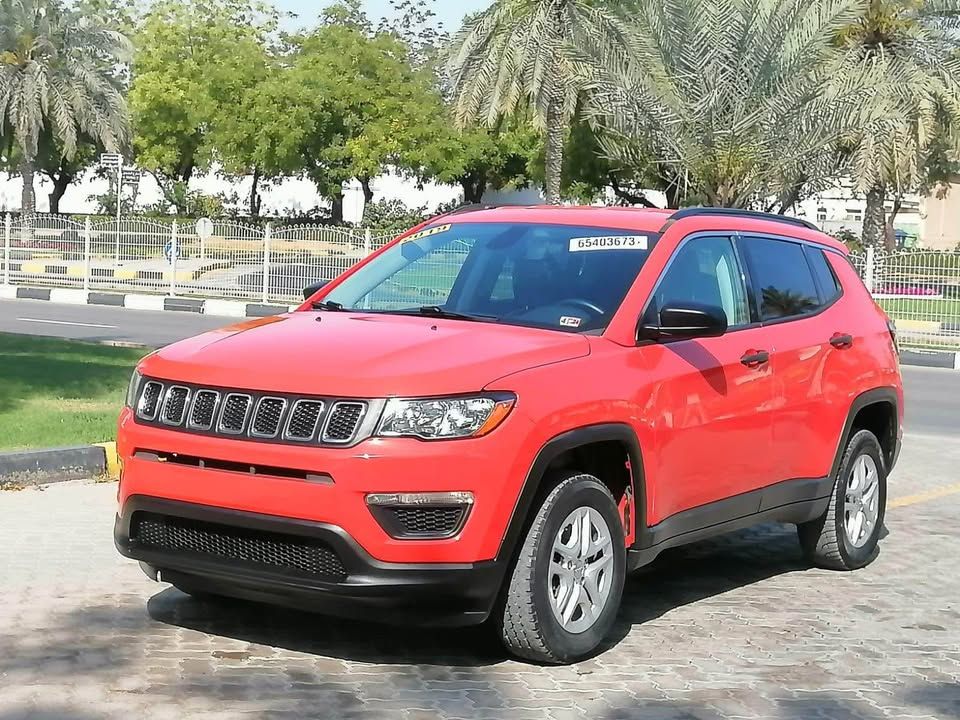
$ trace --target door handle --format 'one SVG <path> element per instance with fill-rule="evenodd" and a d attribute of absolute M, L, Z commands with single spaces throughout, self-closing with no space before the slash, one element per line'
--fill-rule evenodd
<path fill-rule="evenodd" d="M 766 363 L 769 361 L 769 353 L 766 351 L 753 351 L 751 350 L 741 357 L 740 361 L 745 366 L 754 368 Z"/>
<path fill-rule="evenodd" d="M 853 337 L 849 334 L 835 333 L 830 339 L 830 343 L 834 348 L 841 349 L 845 349 L 851 347 L 853 344 Z"/>

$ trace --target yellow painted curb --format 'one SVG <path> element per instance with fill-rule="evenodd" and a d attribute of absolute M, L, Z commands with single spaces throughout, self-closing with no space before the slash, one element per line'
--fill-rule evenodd
<path fill-rule="evenodd" d="M 112 478 L 118 478 L 120 474 L 120 463 L 115 442 L 94 443 L 94 445 L 103 448 L 106 456 L 106 467 L 107 475 Z"/>

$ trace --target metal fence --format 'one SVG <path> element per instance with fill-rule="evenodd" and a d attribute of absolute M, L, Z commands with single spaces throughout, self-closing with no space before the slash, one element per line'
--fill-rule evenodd
<path fill-rule="evenodd" d="M 960 252 L 916 249 L 889 253 L 871 247 L 861 254 L 851 256 L 851 260 L 877 301 L 895 322 L 901 343 L 907 346 L 960 350 Z"/>
<path fill-rule="evenodd" d="M 222 220 L 214 221 L 211 233 L 198 236 L 195 223 L 139 218 L 79 222 L 56 214 L 14 218 L 7 216 L 3 228 L 3 284 L 36 285 L 94 290 L 163 293 L 168 295 L 242 299 L 267 303 L 292 303 L 301 298 L 302 288 L 316 281 L 331 279 L 392 238 L 393 234 L 355 228 L 307 225 L 279 226 L 268 223 L 262 226 Z"/>
<path fill-rule="evenodd" d="M 196 223 L 140 218 L 79 222 L 63 216 L 39 215 L 18 218 L 6 217 L 3 229 L 2 282 L 7 285 L 26 285 L 233 299 L 290 305 L 300 300 L 302 288 L 318 280 L 331 279 L 387 242 L 395 234 L 348 227 L 266 224 L 261 226 L 216 219 L 209 232 L 198 237 Z M 901 341 L 907 346 L 960 349 L 960 251 L 903 250 L 890 253 L 871 248 L 850 258 L 876 299 L 896 323 Z M 385 287 L 380 303 L 439 302 L 453 284 L 443 267 L 460 267 L 458 256 L 470 248 L 439 248 L 428 262 L 417 263 L 419 272 L 398 276 L 396 287 Z"/>

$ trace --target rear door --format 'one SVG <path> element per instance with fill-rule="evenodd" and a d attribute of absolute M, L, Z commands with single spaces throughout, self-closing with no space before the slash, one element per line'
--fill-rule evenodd
<path fill-rule="evenodd" d="M 835 336 L 843 330 L 836 322 L 834 304 L 840 295 L 836 280 L 820 248 L 814 245 L 782 238 L 747 236 L 739 238 L 754 284 L 773 376 L 775 410 L 772 414 L 772 451 L 777 460 L 769 483 L 788 480 L 813 479 L 825 476 L 836 449 L 835 429 L 828 419 L 834 415 L 828 403 L 838 395 L 829 387 L 839 379 L 828 374 L 830 355 L 842 350 Z"/>
<path fill-rule="evenodd" d="M 748 283 L 733 240 L 726 236 L 694 236 L 681 243 L 655 288 L 644 318 L 655 322 L 658 310 L 671 303 L 694 302 L 721 307 L 727 315 L 729 331 L 721 337 L 691 339 L 646 346 L 642 348 L 659 383 L 648 407 L 649 417 L 655 427 L 658 481 L 651 514 L 653 523 L 685 510 L 739 495 L 768 483 L 772 470 L 770 447 L 773 382 L 770 367 L 761 352 L 764 347 L 763 329 L 755 321 Z M 732 515 L 745 515 L 757 511 L 759 503 L 731 509 Z"/>

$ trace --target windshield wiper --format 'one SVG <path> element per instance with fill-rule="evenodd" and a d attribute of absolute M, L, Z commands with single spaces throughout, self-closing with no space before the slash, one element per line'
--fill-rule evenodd
<path fill-rule="evenodd" d="M 343 305 L 334 301 L 328 300 L 319 301 L 313 302 L 311 307 L 316 310 L 339 311 L 344 311 L 345 309 Z"/>
<path fill-rule="evenodd" d="M 442 307 L 434 305 L 421 306 L 417 312 L 422 315 L 447 319 L 475 321 L 497 321 L 498 317 L 490 315 L 457 312 L 448 310 Z"/>

